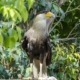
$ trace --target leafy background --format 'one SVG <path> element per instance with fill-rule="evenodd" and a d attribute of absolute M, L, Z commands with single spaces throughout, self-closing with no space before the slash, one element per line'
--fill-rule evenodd
<path fill-rule="evenodd" d="M 29 68 L 30 70 L 29 64 L 29 60 L 26 54 L 22 49 L 21 44 L 21 40 L 23 35 L 26 30 L 28 30 L 32 23 L 32 21 L 36 14 L 43 10 L 49 10 L 56 14 L 57 14 L 57 16 L 53 24 L 53 26 L 50 33 L 50 37 L 52 45 L 52 63 L 47 67 L 48 69 L 48 75 L 50 76 L 54 76 L 59 80 L 79 80 L 80 78 L 80 1 L 78 0 L 57 0 L 1 0 L 0 3 L 0 79 L 19 79 L 28 77 L 29 73 Z"/>

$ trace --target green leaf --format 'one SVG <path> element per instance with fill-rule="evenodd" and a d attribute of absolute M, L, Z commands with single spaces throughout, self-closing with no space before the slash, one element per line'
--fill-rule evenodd
<path fill-rule="evenodd" d="M 10 15 L 13 21 L 19 21 L 17 20 L 18 18 L 20 23 L 22 20 L 20 13 L 15 9 L 11 9 L 9 10 L 10 14 Z"/>
<path fill-rule="evenodd" d="M 63 72 L 59 72 L 58 75 L 59 79 L 62 80 L 64 79 L 64 73 Z"/>
<path fill-rule="evenodd" d="M 15 40 L 16 42 L 18 39 L 18 34 L 16 30 L 12 29 L 12 36 Z"/>
<path fill-rule="evenodd" d="M 10 48 L 14 47 L 16 40 L 15 41 L 14 37 L 9 37 L 11 36 L 6 35 L 6 37 L 4 41 L 4 45 L 6 48 L 10 47 Z"/>
<path fill-rule="evenodd" d="M 0 72 L 3 72 L 4 67 L 0 64 Z"/>
<path fill-rule="evenodd" d="M 0 51 L 1 53 L 3 49 L 1 45 L 0 46 Z"/>
<path fill-rule="evenodd" d="M 17 63 L 19 59 L 19 56 L 15 54 L 14 55 L 14 59 Z"/>
<path fill-rule="evenodd" d="M 15 40 L 13 36 L 11 39 L 10 37 L 10 43 L 9 47 L 12 48 L 14 47 L 16 41 Z"/>
<path fill-rule="evenodd" d="M 47 6 L 48 6 L 50 10 L 52 6 L 51 2 L 47 2 Z"/>
<path fill-rule="evenodd" d="M 40 3 L 41 5 L 45 7 L 46 5 L 46 1 L 45 0 L 41 0 Z"/>
<path fill-rule="evenodd" d="M 3 37 L 1 33 L 0 34 L 0 44 L 3 44 Z"/>
<path fill-rule="evenodd" d="M 21 45 L 21 43 L 17 42 L 16 41 L 15 47 L 17 47 Z"/>
<path fill-rule="evenodd" d="M 9 36 L 12 36 L 12 28 L 9 28 L 8 31 Z"/>
<path fill-rule="evenodd" d="M 20 12 L 23 11 L 24 4 L 24 0 L 17 0 L 15 6 L 15 8 L 19 10 Z"/>
<path fill-rule="evenodd" d="M 17 10 L 14 10 L 16 14 L 15 16 L 17 16 L 17 17 L 21 23 L 22 19 L 22 18 L 20 14 Z"/>
<path fill-rule="evenodd" d="M 21 28 L 17 26 L 16 29 L 18 33 L 18 37 L 20 41 L 21 39 Z"/>
<path fill-rule="evenodd" d="M 21 75 L 23 73 L 24 69 L 24 67 L 20 65 L 19 67 L 21 71 Z"/>
<path fill-rule="evenodd" d="M 3 11 L 3 15 L 4 17 L 9 13 L 7 12 L 11 9 L 9 7 L 5 7 Z"/>
<path fill-rule="evenodd" d="M 59 7 L 55 4 L 53 4 L 53 6 L 56 12 L 58 13 L 59 11 Z"/>
<path fill-rule="evenodd" d="M 16 42 L 18 39 L 18 34 L 16 30 L 12 28 L 11 27 L 8 31 L 10 37 L 15 39 Z"/>
<path fill-rule="evenodd" d="M 75 57 L 80 59 L 80 57 L 79 53 L 74 53 L 74 55 Z"/>
<path fill-rule="evenodd" d="M 9 12 L 10 10 L 10 14 L 13 19 L 15 14 L 14 10 L 15 9 L 10 9 Z"/>
<path fill-rule="evenodd" d="M 25 23 L 28 18 L 28 13 L 25 7 L 24 7 L 22 12 L 21 13 L 22 19 L 23 17 L 23 19 Z"/>
<path fill-rule="evenodd" d="M 71 70 L 73 75 L 75 73 L 75 69 L 73 68 Z"/>
<path fill-rule="evenodd" d="M 13 55 L 10 55 L 9 60 L 11 63 L 13 60 Z"/>
<path fill-rule="evenodd" d="M 4 46 L 8 48 L 10 44 L 10 36 L 6 35 L 4 42 Z"/>
<path fill-rule="evenodd" d="M 30 72 L 30 67 L 28 67 L 27 69 L 26 67 L 26 72 L 24 76 L 24 78 L 28 77 Z"/>
<path fill-rule="evenodd" d="M 16 14 L 15 16 L 16 16 L 21 22 L 23 18 L 24 22 L 28 19 L 28 13 L 26 7 L 24 5 L 24 0 L 17 0 L 15 6 L 15 8 L 18 10 L 15 10 Z"/>
<path fill-rule="evenodd" d="M 65 17 L 65 13 L 59 6 L 59 10 L 61 14 L 61 17 L 64 18 Z"/>
<path fill-rule="evenodd" d="M 30 10 L 30 9 L 35 1 L 36 0 L 27 0 L 28 2 L 28 10 Z"/>

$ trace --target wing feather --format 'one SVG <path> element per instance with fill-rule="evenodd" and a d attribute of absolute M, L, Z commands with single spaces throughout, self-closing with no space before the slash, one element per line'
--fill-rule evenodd
<path fill-rule="evenodd" d="M 47 51 L 48 55 L 46 61 L 47 66 L 48 65 L 51 64 L 51 58 L 52 54 L 51 47 L 51 43 L 49 37 L 47 39 Z"/>

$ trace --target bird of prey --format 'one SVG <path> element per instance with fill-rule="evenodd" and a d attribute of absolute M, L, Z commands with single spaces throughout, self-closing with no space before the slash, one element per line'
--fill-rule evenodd
<path fill-rule="evenodd" d="M 39 77 L 47 76 L 47 70 L 46 66 L 48 66 L 51 62 L 51 58 L 52 54 L 51 49 L 51 45 L 49 37 L 49 29 L 51 28 L 51 24 L 53 23 L 55 16 L 56 15 L 49 11 L 45 11 L 47 12 L 42 12 L 35 17 L 33 21 L 33 23 L 29 30 L 25 32 L 22 42 L 22 47 L 26 52 L 30 60 L 31 73 L 33 73 L 34 80 L 35 79 L 37 79 L 39 75 Z"/>

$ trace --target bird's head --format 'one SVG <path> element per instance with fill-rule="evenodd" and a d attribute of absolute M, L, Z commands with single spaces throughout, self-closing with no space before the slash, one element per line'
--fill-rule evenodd
<path fill-rule="evenodd" d="M 43 28 L 46 28 L 46 31 L 49 31 L 50 25 L 51 24 L 52 24 L 56 16 L 56 15 L 51 12 L 47 11 L 46 12 L 42 12 L 37 15 L 34 19 L 33 24 L 35 24 L 34 28 L 35 26 L 35 28 L 41 30 L 39 29 L 44 30 Z"/>
<path fill-rule="evenodd" d="M 35 22 L 43 20 L 45 20 L 48 21 L 46 20 L 51 21 L 52 20 L 57 16 L 51 12 L 47 11 L 44 12 L 42 12 L 37 15 L 34 20 Z"/>

